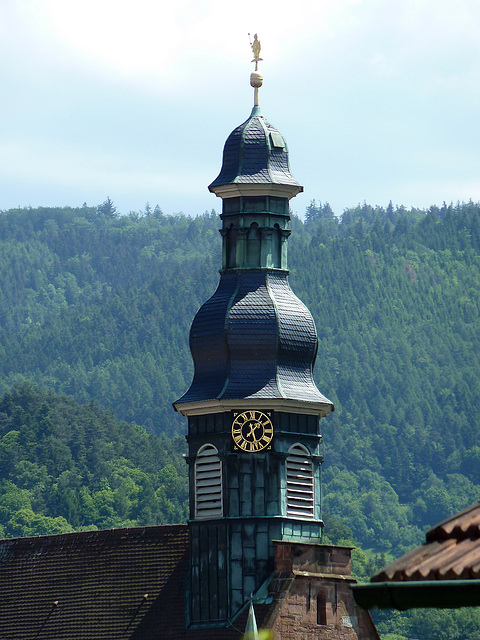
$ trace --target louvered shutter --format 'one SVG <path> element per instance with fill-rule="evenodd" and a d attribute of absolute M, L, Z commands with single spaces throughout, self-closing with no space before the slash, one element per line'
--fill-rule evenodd
<path fill-rule="evenodd" d="M 199 519 L 206 518 L 216 518 L 223 516 L 222 499 L 222 463 L 218 455 L 217 449 L 212 445 L 204 445 L 197 454 L 197 458 L 195 464 L 195 517 Z"/>
<path fill-rule="evenodd" d="M 286 459 L 286 485 L 287 515 L 297 517 L 314 518 L 314 495 L 313 472 L 313 466 L 311 458 L 306 448 L 299 444 L 291 446 Z"/>

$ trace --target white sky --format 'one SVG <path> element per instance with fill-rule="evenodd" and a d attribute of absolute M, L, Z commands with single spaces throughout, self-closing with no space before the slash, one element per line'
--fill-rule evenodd
<path fill-rule="evenodd" d="M 306 191 L 292 201 L 292 208 L 302 215 L 311 199 L 330 203 L 336 214 L 361 202 L 385 206 L 390 202 L 423 208 L 442 202 L 480 200 L 480 2 L 476 0 L 274 0 L 233 2 L 226 0 L 56 0 L 0 0 L 0 210 L 16 206 L 97 205 L 109 196 L 122 214 L 158 203 L 165 213 L 203 213 L 222 204 L 206 188 L 220 170 L 223 145 L 230 131 L 249 116 L 254 98 L 248 79 L 253 66 L 248 34 L 258 33 L 262 46 L 264 86 L 259 93 L 263 114 L 288 140 L 291 169 Z"/>

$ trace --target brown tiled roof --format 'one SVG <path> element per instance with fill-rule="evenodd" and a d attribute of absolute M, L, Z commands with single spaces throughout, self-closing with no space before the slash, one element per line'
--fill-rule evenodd
<path fill-rule="evenodd" d="M 480 579 L 480 503 L 475 503 L 463 511 L 444 521 L 429 530 L 426 535 L 426 543 L 414 549 L 389 565 L 371 578 L 371 582 L 396 582 L 403 581 Z"/>
<path fill-rule="evenodd" d="M 78 533 L 13 539 L 0 541 L 0 621 L 1 637 L 31 640 L 53 638 L 84 640 L 102 639 L 118 640 L 130 637 L 168 584 L 170 577 L 184 561 L 187 550 L 187 527 L 182 525 L 82 532 Z"/>
<path fill-rule="evenodd" d="M 0 540 L 0 639 L 7 640 L 176 640 L 239 640 L 246 621 L 247 609 L 229 629 L 185 630 L 185 583 L 188 564 L 188 529 L 186 525 L 160 526 L 107 530 L 4 540 Z M 259 625 L 268 612 L 269 605 L 255 605 Z"/>

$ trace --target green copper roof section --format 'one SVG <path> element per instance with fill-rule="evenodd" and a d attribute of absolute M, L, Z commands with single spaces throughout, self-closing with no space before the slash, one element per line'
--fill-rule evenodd
<path fill-rule="evenodd" d="M 276 269 L 287 270 L 287 240 L 290 234 L 288 226 L 289 216 L 283 212 L 274 214 L 268 211 L 269 207 L 275 208 L 270 202 L 270 196 L 252 198 L 244 197 L 231 198 L 224 200 L 224 211 L 222 215 L 223 226 L 221 232 L 223 240 L 222 245 L 222 270 L 229 269 Z M 274 203 L 280 210 L 282 203 L 288 212 L 288 201 L 285 197 L 285 202 Z M 264 208 L 256 212 L 251 210 Z"/>

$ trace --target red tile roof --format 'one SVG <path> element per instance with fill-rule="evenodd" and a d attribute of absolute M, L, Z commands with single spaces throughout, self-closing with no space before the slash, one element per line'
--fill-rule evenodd
<path fill-rule="evenodd" d="M 428 531 L 426 535 L 426 543 L 414 549 L 389 565 L 371 578 L 371 582 L 388 582 L 430 580 L 480 579 L 480 503 L 475 503 L 463 511 L 445 520 Z"/>

